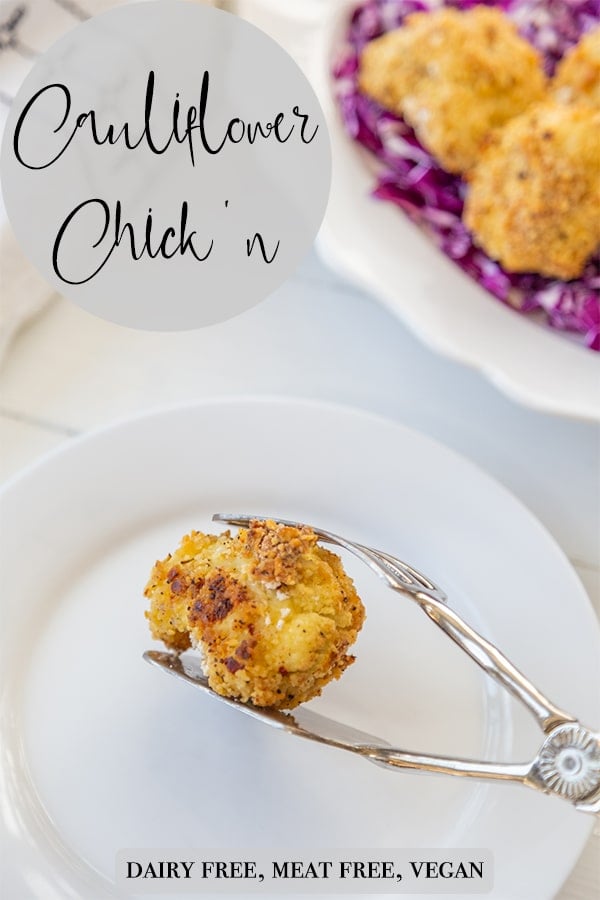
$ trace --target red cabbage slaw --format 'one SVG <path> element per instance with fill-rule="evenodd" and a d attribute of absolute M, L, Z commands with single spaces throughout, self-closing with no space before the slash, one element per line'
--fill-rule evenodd
<path fill-rule="evenodd" d="M 368 41 L 401 25 L 407 14 L 439 8 L 440 0 L 364 0 L 353 12 L 347 34 L 347 40 L 334 67 L 336 94 L 346 130 L 351 136 L 375 155 L 381 164 L 374 196 L 400 206 L 408 216 L 427 232 L 442 251 L 495 297 L 520 312 L 543 311 L 549 326 L 579 335 L 580 341 L 593 350 L 600 351 L 600 250 L 591 258 L 581 276 L 568 282 L 532 274 L 510 274 L 475 245 L 461 218 L 466 187 L 462 179 L 443 170 L 404 121 L 360 92 L 357 81 L 360 53 Z M 546 73 L 551 75 L 561 57 L 582 35 L 600 22 L 600 0 L 507 0 L 496 2 L 483 0 L 488 6 L 500 6 L 517 25 L 521 34 L 535 46 L 542 56 Z M 482 0 L 451 0 L 445 5 L 466 9 L 482 4 Z"/>

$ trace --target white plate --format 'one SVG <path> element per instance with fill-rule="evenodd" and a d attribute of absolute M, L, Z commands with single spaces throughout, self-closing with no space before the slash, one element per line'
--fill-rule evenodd
<path fill-rule="evenodd" d="M 597 354 L 573 343 L 567 336 L 556 333 L 501 304 L 455 265 L 395 206 L 370 197 L 375 181 L 373 157 L 347 135 L 333 97 L 331 71 L 336 50 L 343 44 L 349 8 L 357 3 L 342 0 L 320 31 L 315 47 L 311 74 L 329 126 L 332 146 L 332 183 L 330 201 L 317 245 L 327 264 L 373 293 L 435 351 L 480 370 L 501 390 L 517 401 L 540 411 L 591 420 L 600 420 L 600 361 Z"/>
<path fill-rule="evenodd" d="M 496 862 L 494 898 L 552 898 L 580 853 L 593 822 L 561 802 L 515 786 L 497 786 L 383 770 L 355 757 L 274 731 L 179 684 L 141 661 L 142 651 L 152 645 L 143 615 L 142 589 L 154 560 L 174 547 L 186 529 L 209 528 L 213 510 L 246 511 L 298 518 L 398 553 L 446 587 L 454 605 L 513 658 L 548 695 L 592 725 L 598 722 L 599 633 L 583 588 L 560 550 L 532 515 L 494 481 L 443 446 L 386 420 L 340 407 L 278 400 L 233 400 L 176 409 L 128 421 L 68 445 L 11 483 L 3 495 L 1 674 L 3 694 L 0 742 L 3 755 L 4 883 L 9 900 L 115 897 L 112 881 L 116 850 L 127 847 L 299 847 L 476 847 L 492 849 Z M 347 564 L 367 605 L 368 619 L 357 644 L 357 663 L 314 706 L 409 748 L 481 758 L 528 759 L 542 737 L 533 722 L 409 602 L 393 594 L 356 560 Z"/>

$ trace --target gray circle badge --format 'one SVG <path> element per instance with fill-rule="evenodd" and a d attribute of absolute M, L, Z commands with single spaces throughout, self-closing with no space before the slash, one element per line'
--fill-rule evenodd
<path fill-rule="evenodd" d="M 35 65 L 12 106 L 5 133 L 0 162 L 5 203 L 12 226 L 25 253 L 53 287 L 90 312 L 123 325 L 152 330 L 184 330 L 231 318 L 263 299 L 291 274 L 311 245 L 324 215 L 330 183 L 330 146 L 322 111 L 304 74 L 280 46 L 253 25 L 221 11 L 197 4 L 161 0 L 117 8 L 84 22 L 56 43 Z"/>

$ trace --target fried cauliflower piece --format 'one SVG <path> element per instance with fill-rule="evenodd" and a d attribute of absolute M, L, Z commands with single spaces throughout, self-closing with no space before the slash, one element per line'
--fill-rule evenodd
<path fill-rule="evenodd" d="M 488 134 L 545 97 L 548 86 L 538 54 L 529 43 L 518 35 L 515 25 L 499 10 L 478 5 L 467 11 L 446 8 L 408 15 L 402 27 L 387 33 L 366 45 L 361 56 L 359 83 L 361 90 L 391 111 L 401 115 L 414 129 L 421 142 L 448 172 L 460 174 L 468 171 L 477 160 L 482 146 Z"/>
<path fill-rule="evenodd" d="M 566 105 L 549 102 L 536 107 L 510 122 L 495 138 L 479 163 L 470 174 L 463 219 L 478 245 L 510 272 L 530 272 L 566 280 L 578 277 L 582 272 L 587 259 L 600 243 L 600 111 L 588 105 Z"/>
<path fill-rule="evenodd" d="M 152 635 L 177 652 L 195 646 L 203 652 L 203 666 L 210 685 L 217 693 L 261 706 L 292 708 L 320 694 L 323 687 L 331 680 L 339 677 L 355 658 L 345 652 L 356 639 L 366 614 L 351 579 L 345 574 L 339 557 L 317 545 L 317 538 L 312 530 L 256 521 L 233 537 L 229 530 L 218 537 L 195 531 L 184 537 L 175 553 L 156 563 L 144 593 L 151 601 L 148 618 Z"/>
<path fill-rule="evenodd" d="M 600 26 L 585 35 L 570 51 L 565 54 L 558 67 L 552 82 L 552 87 L 555 98 L 563 102 L 574 102 L 587 101 L 600 108 Z"/>

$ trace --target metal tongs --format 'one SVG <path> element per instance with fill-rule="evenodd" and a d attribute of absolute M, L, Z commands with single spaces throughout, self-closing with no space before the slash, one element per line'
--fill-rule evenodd
<path fill-rule="evenodd" d="M 387 767 L 421 770 L 426 772 L 517 783 L 568 800 L 579 812 L 600 813 L 600 735 L 581 725 L 576 719 L 553 704 L 492 644 L 471 628 L 458 614 L 448 607 L 445 593 L 425 576 L 412 567 L 387 553 L 375 550 L 313 526 L 307 526 L 323 541 L 343 547 L 361 560 L 392 589 L 414 600 L 432 621 L 437 625 L 488 674 L 508 690 L 530 710 L 546 736 L 535 758 L 527 763 L 496 763 L 412 753 L 393 748 L 383 740 L 332 720 L 305 708 L 298 709 L 292 714 L 266 708 L 260 708 L 218 695 L 210 687 L 197 662 L 171 653 L 149 651 L 144 654 L 145 659 L 207 692 L 219 700 L 263 722 L 295 735 L 355 753 L 370 761 Z M 267 521 L 267 517 L 215 514 L 212 520 L 238 526 L 247 526 L 252 521 Z M 280 524 L 303 527 L 301 523 L 275 519 Z"/>

